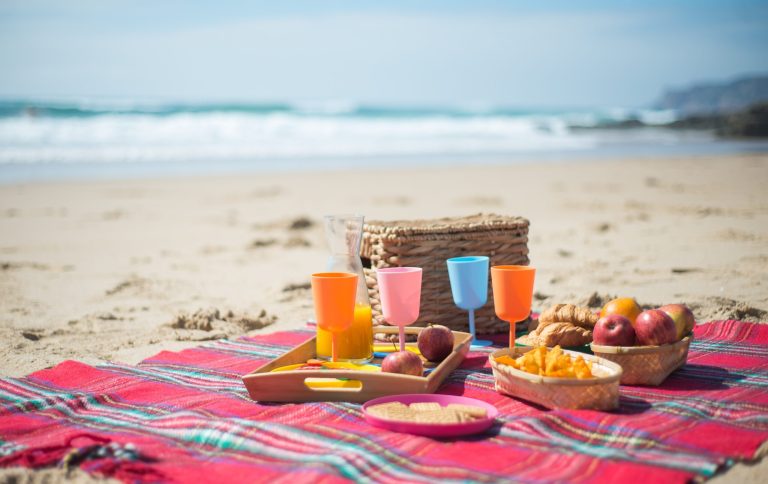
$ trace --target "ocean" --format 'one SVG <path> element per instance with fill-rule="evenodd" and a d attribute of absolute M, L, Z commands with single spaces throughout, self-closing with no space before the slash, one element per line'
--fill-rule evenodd
<path fill-rule="evenodd" d="M 58 101 L 0 100 L 0 183 L 47 179 L 112 178 L 186 174 L 369 168 L 381 165 L 430 165 L 450 163 L 510 163 L 581 158 L 664 156 L 768 151 L 768 143 L 724 141 L 707 132 L 689 132 L 666 129 L 663 125 L 677 119 L 674 111 L 610 108 L 578 109 L 519 109 L 499 107 L 437 107 L 364 105 L 345 102 L 303 103 L 146 103 L 123 101 Z M 640 120 L 646 127 L 625 129 L 601 129 L 602 124 Z"/>

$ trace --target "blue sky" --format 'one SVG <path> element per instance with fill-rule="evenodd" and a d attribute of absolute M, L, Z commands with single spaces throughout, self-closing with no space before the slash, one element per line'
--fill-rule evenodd
<path fill-rule="evenodd" d="M 0 3 L 0 97 L 120 98 L 165 101 L 345 101 L 394 104 L 508 105 L 525 107 L 642 106 L 654 100 L 665 87 L 687 85 L 695 81 L 728 79 L 745 73 L 768 73 L 768 2 L 719 1 L 640 2 L 608 1 L 323 1 L 217 2 L 77 0 L 71 1 L 6 0 Z"/>

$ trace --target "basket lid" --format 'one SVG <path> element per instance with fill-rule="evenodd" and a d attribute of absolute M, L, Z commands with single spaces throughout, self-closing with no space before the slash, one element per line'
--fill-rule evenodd
<path fill-rule="evenodd" d="M 436 219 L 399 220 L 395 221 L 369 221 L 364 224 L 364 231 L 375 234 L 417 235 L 424 234 L 443 234 L 473 232 L 495 231 L 499 230 L 527 228 L 530 222 L 525 218 L 517 216 L 505 216 L 491 213 L 487 214 L 479 213 L 474 215 L 459 217 L 448 217 Z"/>

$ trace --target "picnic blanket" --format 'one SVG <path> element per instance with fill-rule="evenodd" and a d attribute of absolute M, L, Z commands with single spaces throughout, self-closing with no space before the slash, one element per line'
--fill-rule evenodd
<path fill-rule="evenodd" d="M 659 387 L 621 386 L 621 408 L 615 412 L 548 410 L 496 393 L 486 350 L 470 353 L 461 367 L 450 375 L 439 392 L 478 398 L 494 404 L 500 411 L 497 425 L 484 435 L 458 439 L 435 439 L 391 432 L 368 426 L 357 403 L 260 404 L 249 399 L 240 377 L 312 336 L 308 329 L 217 342 L 179 352 L 162 352 L 135 366 L 113 363 L 91 366 L 70 360 L 22 378 L 0 378 L 0 466 L 79 467 L 89 473 L 131 481 L 294 482 L 380 481 L 384 482 L 549 481 L 596 482 L 630 480 L 685 482 L 697 476 L 708 476 L 739 459 L 751 459 L 768 437 L 768 326 L 730 320 L 697 325 L 687 365 L 673 374 Z"/>

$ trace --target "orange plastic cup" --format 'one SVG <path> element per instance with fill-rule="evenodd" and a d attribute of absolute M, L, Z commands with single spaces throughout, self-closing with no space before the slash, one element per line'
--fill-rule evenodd
<path fill-rule="evenodd" d="M 535 272 L 535 268 L 527 266 L 511 265 L 501 265 L 491 267 L 491 275 L 494 303 L 496 315 L 501 319 L 510 323 L 510 348 L 514 347 L 515 323 L 525 320 L 529 316 L 531 309 Z"/>
<path fill-rule="evenodd" d="M 336 272 L 312 274 L 311 282 L 317 323 L 319 327 L 331 333 L 332 361 L 337 360 L 336 334 L 350 328 L 353 322 L 358 276 L 352 273 Z"/>

